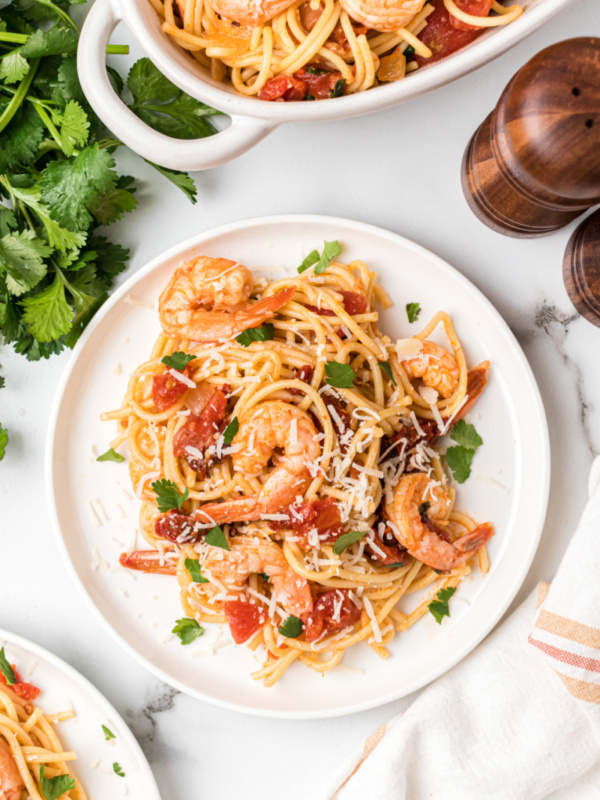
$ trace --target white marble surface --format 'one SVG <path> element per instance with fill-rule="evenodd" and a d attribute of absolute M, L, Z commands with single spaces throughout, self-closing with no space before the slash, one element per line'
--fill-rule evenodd
<path fill-rule="evenodd" d="M 112 228 L 112 235 L 129 245 L 134 253 L 126 276 L 162 250 L 194 232 L 244 217 L 282 212 L 326 213 L 360 219 L 411 237 L 457 266 L 489 297 L 511 325 L 530 360 L 542 392 L 550 425 L 553 469 L 549 515 L 539 551 L 519 597 L 524 597 L 538 580 L 552 578 L 584 504 L 587 474 L 593 455 L 600 452 L 600 331 L 577 316 L 562 285 L 561 261 L 571 227 L 542 240 L 519 241 L 501 237 L 481 225 L 470 213 L 462 196 L 458 177 L 462 154 L 470 135 L 495 103 L 506 82 L 529 57 L 551 42 L 600 31 L 599 0 L 581 0 L 509 54 L 460 81 L 410 104 L 369 117 L 327 124 L 295 125 L 282 128 L 238 162 L 196 176 L 200 199 L 195 207 L 132 154 L 119 155 L 121 169 L 140 177 L 140 209 Z M 129 722 L 153 766 L 164 800 L 217 797 L 277 798 L 283 790 L 293 800 L 310 797 L 310 789 L 373 729 L 406 706 L 411 698 L 372 711 L 331 721 L 292 722 L 257 719 L 218 709 L 181 695 L 151 677 L 115 644 L 92 616 L 70 582 L 56 549 L 45 505 L 43 471 L 44 440 L 51 401 L 68 355 L 31 365 L 5 348 L 0 357 L 7 386 L 0 394 L 0 418 L 10 431 L 10 447 L 0 467 L 1 558 L 0 563 L 0 625 L 40 643 L 71 663 L 98 686 Z M 120 28 L 112 41 L 132 42 L 129 32 Z M 141 54 L 134 46 L 131 59 Z"/>

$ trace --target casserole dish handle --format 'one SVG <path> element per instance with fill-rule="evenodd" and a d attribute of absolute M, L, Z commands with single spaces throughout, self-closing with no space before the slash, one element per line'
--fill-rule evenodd
<path fill-rule="evenodd" d="M 207 138 L 187 140 L 173 138 L 156 131 L 145 123 L 125 105 L 115 92 L 108 78 L 105 61 L 106 48 L 113 30 L 122 19 L 118 0 L 96 0 L 89 13 L 81 33 L 78 51 L 78 69 L 81 85 L 90 104 L 98 116 L 111 131 L 132 150 L 147 160 L 167 168 L 184 171 L 196 171 L 215 167 L 228 162 L 241 155 L 265 138 L 275 127 L 272 123 L 254 118 L 231 115 L 231 125 L 225 130 Z"/>

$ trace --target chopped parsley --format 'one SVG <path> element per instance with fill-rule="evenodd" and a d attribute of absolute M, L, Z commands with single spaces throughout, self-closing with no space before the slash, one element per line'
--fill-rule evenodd
<path fill-rule="evenodd" d="M 189 363 L 196 358 L 196 356 L 188 354 L 182 351 L 177 351 L 169 355 L 165 356 L 161 359 L 161 363 L 165 364 L 168 367 L 180 372 L 183 372 L 188 363 Z"/>
<path fill-rule="evenodd" d="M 305 68 L 305 72 L 312 75 L 319 76 L 329 74 L 329 71 L 318 67 L 307 66 Z"/>
<path fill-rule="evenodd" d="M 228 542 L 223 531 L 219 525 L 217 525 L 206 535 L 205 540 L 207 544 L 224 549 L 229 551 L 230 549 Z"/>
<path fill-rule="evenodd" d="M 125 460 L 123 456 L 116 452 L 113 448 L 109 448 L 106 452 L 96 458 L 96 461 L 101 462 L 111 461 L 119 463 L 123 462 Z"/>
<path fill-rule="evenodd" d="M 62 797 L 65 793 L 75 788 L 75 781 L 68 775 L 60 775 L 50 778 L 45 778 L 45 766 L 43 763 L 40 769 L 40 782 L 43 795 L 46 800 L 57 800 Z"/>
<path fill-rule="evenodd" d="M 266 323 L 265 325 L 254 328 L 249 328 L 236 337 L 236 341 L 245 347 L 247 347 L 254 342 L 273 340 L 275 337 L 275 331 L 273 323 Z"/>
<path fill-rule="evenodd" d="M 16 675 L 11 665 L 8 661 L 6 657 L 4 647 L 0 648 L 0 671 L 4 677 L 6 681 L 7 686 L 11 686 L 17 683 Z"/>
<path fill-rule="evenodd" d="M 410 45 L 404 50 L 403 54 L 407 60 L 412 57 L 415 53 L 415 48 L 411 45 Z"/>
<path fill-rule="evenodd" d="M 396 387 L 397 383 L 393 375 L 392 369 L 390 364 L 387 362 L 378 361 L 378 365 L 382 371 L 388 378 L 392 383 Z"/>
<path fill-rule="evenodd" d="M 438 624 L 442 624 L 443 617 L 450 617 L 449 604 L 448 605 L 449 600 L 456 591 L 456 587 L 448 587 L 440 590 L 436 595 L 437 599 L 429 603 L 428 608 Z"/>
<path fill-rule="evenodd" d="M 185 558 L 185 567 L 189 572 L 193 582 L 198 583 L 205 583 L 209 581 L 206 578 L 202 576 L 200 563 L 198 559 Z"/>
<path fill-rule="evenodd" d="M 281 635 L 287 638 L 298 638 L 301 634 L 303 630 L 303 623 L 299 618 L 291 614 L 278 629 Z"/>
<path fill-rule="evenodd" d="M 159 512 L 164 513 L 175 508 L 181 510 L 182 506 L 189 494 L 189 489 L 186 487 L 182 495 L 180 495 L 177 484 L 172 481 L 166 479 L 162 479 L 152 483 L 151 486 L 156 495 Z"/>
<path fill-rule="evenodd" d="M 464 420 L 460 420 L 454 427 L 450 435 L 451 439 L 457 442 L 458 446 L 449 448 L 446 452 L 446 461 L 452 472 L 455 480 L 460 484 L 464 483 L 469 477 L 471 473 L 471 465 L 473 457 L 477 449 L 483 444 L 483 440 L 477 432 L 473 425 L 467 424 Z"/>
<path fill-rule="evenodd" d="M 3 427 L 0 422 L 0 462 L 4 458 L 7 444 L 9 439 L 7 430 Z"/>
<path fill-rule="evenodd" d="M 331 93 L 332 98 L 343 96 L 345 87 L 346 79 L 341 78 L 336 81 L 334 88 Z"/>
<path fill-rule="evenodd" d="M 106 726 L 102 724 L 102 728 L 105 738 L 106 742 L 116 738 L 115 734 Z"/>
<path fill-rule="evenodd" d="M 352 388 L 356 377 L 356 373 L 350 365 L 341 363 L 334 361 L 328 361 L 325 366 L 326 383 L 337 388 Z"/>
<path fill-rule="evenodd" d="M 362 538 L 367 535 L 367 531 L 357 531 L 344 534 L 338 538 L 333 547 L 333 551 L 336 555 L 340 555 L 345 549 Z"/>
<path fill-rule="evenodd" d="M 403 563 L 404 562 L 397 562 L 392 564 L 386 565 L 389 566 L 391 568 L 398 568 L 404 566 Z"/>
<path fill-rule="evenodd" d="M 419 302 L 414 302 L 406 304 L 406 311 L 409 323 L 414 323 L 418 318 L 420 314 L 421 308 Z"/>
<path fill-rule="evenodd" d="M 114 762 L 113 765 L 113 770 L 117 775 L 121 777 L 125 777 L 125 774 L 118 762 Z"/>
<path fill-rule="evenodd" d="M 269 582 L 270 578 L 269 577 L 266 573 L 258 573 L 261 578 L 266 582 Z"/>
<path fill-rule="evenodd" d="M 182 645 L 188 645 L 194 641 L 203 634 L 204 630 L 195 619 L 185 617 L 177 620 L 172 632 L 174 634 L 180 639 Z"/>
<path fill-rule="evenodd" d="M 324 246 L 321 254 L 315 249 L 306 257 L 298 268 L 298 273 L 301 273 L 315 265 L 314 274 L 319 275 L 324 272 L 334 258 L 341 253 L 341 248 L 338 241 L 332 241 L 330 242 L 324 242 Z"/>
<path fill-rule="evenodd" d="M 239 428 L 239 421 L 237 415 L 229 424 L 225 430 L 223 434 L 223 441 L 226 446 L 230 446 L 235 436 L 238 432 Z"/>
<path fill-rule="evenodd" d="M 424 516 L 429 509 L 431 505 L 430 501 L 425 501 L 419 505 L 418 511 L 420 516 Z"/>

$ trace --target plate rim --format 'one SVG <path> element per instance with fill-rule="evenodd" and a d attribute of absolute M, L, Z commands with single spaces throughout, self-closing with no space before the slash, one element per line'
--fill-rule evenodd
<path fill-rule="evenodd" d="M 147 784 L 141 788 L 145 791 L 152 790 L 147 800 L 162 800 L 157 783 L 149 763 L 139 743 L 128 725 L 122 716 L 108 699 L 90 680 L 60 657 L 40 645 L 21 635 L 0 627 L 0 641 L 23 648 L 39 661 L 53 667 L 80 687 L 82 691 L 106 711 L 107 718 L 112 720 L 116 718 L 121 725 L 128 745 L 134 753 Z"/>
<path fill-rule="evenodd" d="M 85 330 L 73 350 L 56 390 L 49 418 L 46 440 L 44 473 L 47 489 L 47 501 L 56 542 L 68 572 L 95 617 L 115 642 L 153 675 L 184 694 L 222 708 L 264 718 L 285 719 L 326 719 L 358 713 L 388 704 L 425 687 L 451 669 L 474 650 L 493 629 L 513 602 L 528 573 L 539 546 L 545 523 L 549 499 L 551 472 L 551 458 L 549 428 L 541 394 L 535 376 L 522 348 L 508 324 L 486 295 L 468 278 L 455 267 L 427 248 L 401 235 L 378 226 L 349 218 L 314 214 L 277 214 L 235 220 L 193 235 L 162 252 L 139 268 L 120 285 L 99 310 Z M 257 228 L 276 224 L 347 226 L 409 249 L 428 259 L 462 286 L 477 294 L 487 311 L 501 327 L 528 379 L 528 386 L 534 400 L 541 430 L 541 491 L 536 515 L 538 522 L 528 550 L 502 602 L 486 622 L 469 641 L 439 668 L 435 668 L 398 691 L 392 691 L 380 697 L 321 711 L 298 711 L 251 707 L 219 698 L 188 686 L 144 657 L 118 633 L 97 606 L 69 556 L 58 518 L 53 458 L 57 424 L 66 387 L 79 358 L 97 328 L 115 305 L 142 279 L 179 254 L 212 238 L 251 228 Z"/>

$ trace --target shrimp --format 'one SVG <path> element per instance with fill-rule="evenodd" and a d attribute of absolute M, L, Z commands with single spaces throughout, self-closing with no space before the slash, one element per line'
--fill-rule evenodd
<path fill-rule="evenodd" d="M 448 514 L 451 504 L 448 494 L 442 488 L 423 473 L 416 473 L 403 476 L 395 490 L 391 501 L 386 503 L 385 510 L 395 535 L 401 545 L 407 549 L 412 556 L 430 567 L 442 571 L 448 571 L 462 564 L 475 554 L 494 535 L 493 527 L 487 523 L 480 524 L 472 531 L 452 542 L 448 541 L 446 532 L 436 525 Z"/>
<path fill-rule="evenodd" d="M 426 0 L 341 0 L 341 5 L 350 17 L 368 27 L 381 31 L 395 31 L 404 26 L 424 7 Z"/>
<path fill-rule="evenodd" d="M 404 357 L 401 362 L 409 378 L 422 378 L 425 385 L 437 390 L 442 397 L 447 398 L 451 396 L 459 381 L 460 371 L 455 357 L 442 347 L 433 342 L 425 340 L 421 349 L 418 353 Z"/>
<path fill-rule="evenodd" d="M 255 26 L 262 25 L 294 4 L 294 0 L 250 0 L 210 0 L 210 7 L 220 16 L 247 26 Z"/>
<path fill-rule="evenodd" d="M 230 340 L 249 328 L 258 326 L 271 317 L 293 297 L 295 291 L 293 287 L 254 303 L 248 301 L 253 285 L 252 273 L 242 265 L 227 259 L 202 257 L 191 261 L 176 270 L 159 298 L 159 315 L 163 331 L 170 336 L 188 339 L 198 342 L 209 342 Z"/>
<path fill-rule="evenodd" d="M 4 739 L 0 739 L 0 796 L 1 800 L 20 800 L 22 791 L 26 788 L 9 746 Z"/>
<path fill-rule="evenodd" d="M 234 469 L 250 477 L 259 475 L 267 465 L 278 447 L 284 451 L 282 456 L 256 496 L 237 498 L 220 503 L 210 503 L 200 507 L 195 513 L 205 521 L 220 523 L 261 519 L 261 515 L 277 513 L 287 509 L 295 500 L 298 495 L 303 495 L 311 479 L 310 466 L 320 456 L 320 447 L 316 439 L 318 432 L 309 415 L 304 411 L 291 404 L 280 401 L 267 401 L 252 408 L 240 417 L 238 432 L 232 442 L 233 446 L 242 446 L 232 456 Z"/>
<path fill-rule="evenodd" d="M 214 587 L 220 591 L 225 587 L 228 592 L 242 592 L 250 574 L 257 573 L 265 573 L 271 580 L 274 591 L 287 613 L 297 616 L 311 612 L 313 608 L 313 601 L 308 581 L 293 570 L 287 561 L 280 547 L 273 542 L 248 536 L 236 537 L 232 542 L 230 551 L 213 548 L 215 552 L 202 560 L 202 573 L 211 582 Z"/>

